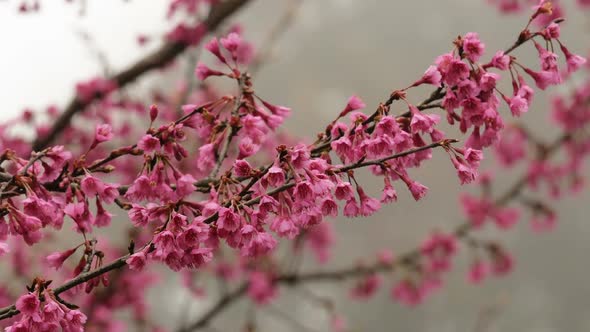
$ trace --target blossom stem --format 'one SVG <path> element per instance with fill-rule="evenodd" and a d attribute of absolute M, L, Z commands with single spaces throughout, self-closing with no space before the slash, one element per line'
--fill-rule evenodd
<path fill-rule="evenodd" d="M 400 153 L 379 159 L 368 161 L 364 161 L 341 167 L 342 168 L 337 169 L 337 172 L 345 172 L 353 169 L 375 165 L 380 165 L 390 160 L 403 157 L 412 154 L 433 148 L 438 147 L 444 147 L 450 145 L 448 144 L 459 142 L 455 139 L 446 139 L 441 141 L 433 143 L 423 146 L 412 149 L 407 150 Z"/>

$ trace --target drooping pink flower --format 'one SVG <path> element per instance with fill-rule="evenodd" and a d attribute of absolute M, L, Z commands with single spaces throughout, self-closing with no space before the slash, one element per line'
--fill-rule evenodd
<path fill-rule="evenodd" d="M 212 168 L 215 163 L 215 148 L 213 144 L 209 143 L 205 144 L 199 148 L 199 153 L 198 158 L 196 163 L 199 170 L 204 171 Z"/>
<path fill-rule="evenodd" d="M 227 63 L 227 61 L 220 51 L 218 39 L 214 37 L 210 41 L 205 44 L 205 49 L 206 49 L 211 53 L 216 56 L 219 61 L 223 63 Z"/>
<path fill-rule="evenodd" d="M 331 142 L 331 147 L 334 152 L 343 160 L 345 161 L 351 159 L 353 159 L 353 154 L 354 152 L 351 140 L 346 136 L 343 136 Z"/>
<path fill-rule="evenodd" d="M 197 247 L 202 243 L 206 242 L 209 237 L 209 226 L 206 224 L 193 223 L 193 224 L 183 231 L 177 238 L 177 242 L 179 247 L 185 250 L 192 248 Z"/>
<path fill-rule="evenodd" d="M 38 322 L 39 316 L 40 301 L 38 297 L 31 293 L 29 293 L 24 295 L 20 296 L 16 302 L 16 308 L 22 313 L 27 316 L 32 317 L 36 317 Z"/>
<path fill-rule="evenodd" d="M 157 138 L 149 134 L 145 134 L 138 143 L 137 146 L 146 154 L 150 154 L 150 153 L 159 151 L 161 147 L 160 140 Z"/>
<path fill-rule="evenodd" d="M 189 251 L 184 254 L 182 258 L 182 264 L 190 268 L 197 269 L 209 263 L 213 258 L 213 252 L 212 248 L 204 247 L 199 248 L 195 247 Z"/>
<path fill-rule="evenodd" d="M 22 201 L 23 207 L 23 212 L 28 215 L 33 216 L 41 220 L 43 226 L 50 225 L 57 229 L 60 229 L 63 223 L 63 214 L 62 207 L 57 203 L 52 200 L 48 201 L 42 199 L 35 195 L 36 196 L 31 195 Z"/>
<path fill-rule="evenodd" d="M 49 151 L 45 153 L 44 163 L 42 165 L 43 169 L 43 173 L 38 177 L 40 181 L 45 182 L 49 182 L 55 180 L 61 173 L 63 169 L 72 158 L 72 152 L 65 150 L 64 146 L 54 146 L 50 148 L 49 147 Z"/>
<path fill-rule="evenodd" d="M 241 252 L 242 256 L 253 257 L 258 257 L 269 253 L 276 247 L 277 243 L 276 239 L 268 232 L 261 231 L 253 233 L 252 239 L 249 244 L 241 248 Z"/>
<path fill-rule="evenodd" d="M 274 187 L 278 187 L 285 183 L 285 175 L 281 167 L 275 166 L 273 166 L 268 170 L 266 178 L 269 184 Z"/>
<path fill-rule="evenodd" d="M 48 301 L 43 308 L 43 319 L 45 323 L 54 324 L 58 324 L 62 320 L 65 315 L 65 311 L 54 301 Z M 56 330 L 59 326 L 55 326 Z"/>
<path fill-rule="evenodd" d="M 65 322 L 61 321 L 65 331 L 84 331 L 83 327 L 87 320 L 87 316 L 78 310 L 70 310 L 66 312 L 65 318 Z"/>
<path fill-rule="evenodd" d="M 576 71 L 584 65 L 587 61 L 587 59 L 581 56 L 571 53 L 565 46 L 560 43 L 560 47 L 566 58 L 567 67 L 569 73 L 572 73 Z"/>
<path fill-rule="evenodd" d="M 71 203 L 67 205 L 64 209 L 64 213 L 73 219 L 75 223 L 75 230 L 80 233 L 87 233 L 91 231 L 92 227 L 92 216 L 85 202 L 80 202 L 76 203 Z"/>
<path fill-rule="evenodd" d="M 309 182 L 305 181 L 301 181 L 296 184 L 294 191 L 294 196 L 298 199 L 302 201 L 311 201 L 313 198 L 314 193 L 312 187 Z"/>
<path fill-rule="evenodd" d="M 397 201 L 397 193 L 395 189 L 391 184 L 389 180 L 386 180 L 386 183 L 384 188 L 383 189 L 381 198 L 381 202 L 384 203 L 389 203 Z"/>
<path fill-rule="evenodd" d="M 549 86 L 561 83 L 561 78 L 559 73 L 555 72 L 543 71 L 537 72 L 532 70 L 528 68 L 524 68 L 525 72 L 534 80 L 536 85 L 539 89 L 544 90 Z"/>
<path fill-rule="evenodd" d="M 145 208 L 141 206 L 134 204 L 133 204 L 131 209 L 129 210 L 128 215 L 130 219 L 135 226 L 140 227 L 144 226 L 148 223 L 149 219 L 149 211 Z"/>
<path fill-rule="evenodd" d="M 485 49 L 485 45 L 481 42 L 477 33 L 470 32 L 465 35 L 463 39 L 463 51 L 469 60 L 476 63 L 483 54 Z"/>
<path fill-rule="evenodd" d="M 550 72 L 558 72 L 558 67 L 557 60 L 558 56 L 554 53 L 548 50 L 543 47 L 537 42 L 533 41 L 535 46 L 538 51 L 539 57 L 541 62 L 541 66 L 542 70 Z"/>
<path fill-rule="evenodd" d="M 417 201 L 421 199 L 427 194 L 428 188 L 425 186 L 415 181 L 410 181 L 408 184 L 408 188 L 410 191 L 415 200 Z"/>
<path fill-rule="evenodd" d="M 240 141 L 239 148 L 239 153 L 238 158 L 241 159 L 251 156 L 260 150 L 261 145 L 257 143 L 249 137 L 245 137 Z"/>
<path fill-rule="evenodd" d="M 445 55 L 437 58 L 437 66 L 443 77 L 442 80 L 445 83 L 450 86 L 454 86 L 462 80 L 466 79 L 469 75 L 470 70 L 468 65 L 464 62 L 456 58 L 452 55 Z"/>
<path fill-rule="evenodd" d="M 556 39 L 560 37 L 560 25 L 554 22 L 551 22 L 542 32 L 543 36 L 548 40 L 552 39 Z"/>
<path fill-rule="evenodd" d="M 339 200 L 348 200 L 352 198 L 354 196 L 354 192 L 351 184 L 348 182 L 339 181 L 337 185 L 336 184 L 335 193 L 334 191 L 335 197 Z"/>
<path fill-rule="evenodd" d="M 518 95 L 517 95 L 509 99 L 506 99 L 506 101 L 509 105 L 510 110 L 513 116 L 514 116 L 518 117 L 524 113 L 528 112 L 529 106 L 529 104 L 526 99 Z"/>
<path fill-rule="evenodd" d="M 478 284 L 482 282 L 488 275 L 490 271 L 489 265 L 484 261 L 477 259 L 470 266 L 468 272 L 467 278 L 470 283 L 474 284 Z"/>
<path fill-rule="evenodd" d="M 96 127 L 95 133 L 95 137 L 94 139 L 96 143 L 100 143 L 105 142 L 110 140 L 114 137 L 114 133 L 112 131 L 112 127 L 108 124 L 101 124 Z"/>
<path fill-rule="evenodd" d="M 483 91 L 491 91 L 496 87 L 497 83 L 500 79 L 501 78 L 499 74 L 490 72 L 486 72 L 486 73 L 482 75 L 480 79 L 479 86 Z"/>
<path fill-rule="evenodd" d="M 351 198 L 347 200 L 343 210 L 343 215 L 347 217 L 357 217 L 360 213 L 360 208 L 354 198 Z"/>
<path fill-rule="evenodd" d="M 198 62 L 195 70 L 195 74 L 198 79 L 202 81 L 206 79 L 211 76 L 222 76 L 226 74 L 220 71 L 214 70 L 210 68 L 206 65 L 201 62 Z"/>
<path fill-rule="evenodd" d="M 411 105 L 409 106 L 412 116 L 410 126 L 413 133 L 420 133 L 418 132 L 430 133 L 434 130 L 434 126 L 440 121 L 440 116 L 436 114 L 425 114 L 421 112 L 416 106 Z"/>
<path fill-rule="evenodd" d="M 498 69 L 503 70 L 508 70 L 511 61 L 510 56 L 506 55 L 502 51 L 498 51 L 493 57 L 491 63 L 491 65 Z"/>
<path fill-rule="evenodd" d="M 270 225 L 270 229 L 282 237 L 286 237 L 290 239 L 296 238 L 294 237 L 299 234 L 299 229 L 295 225 L 291 218 L 284 216 L 275 217 Z"/>
<path fill-rule="evenodd" d="M 470 183 L 474 181 L 477 175 L 477 170 L 470 165 L 465 162 L 465 160 L 456 157 L 451 159 L 452 163 L 456 169 L 459 178 L 462 185 Z"/>
<path fill-rule="evenodd" d="M 49 255 L 45 259 L 48 265 L 49 266 L 57 270 L 57 269 L 62 268 L 61 267 L 67 258 L 68 258 L 75 252 L 77 248 L 73 248 L 62 252 L 55 252 Z"/>
<path fill-rule="evenodd" d="M 276 212 L 277 209 L 279 205 L 278 201 L 272 197 L 267 195 L 263 195 L 258 206 L 260 215 L 263 219 L 269 212 Z"/>
<path fill-rule="evenodd" d="M 350 113 L 351 112 L 362 109 L 366 107 L 366 105 L 358 96 L 354 95 L 349 98 L 346 106 L 339 116 L 342 117 Z"/>
<path fill-rule="evenodd" d="M 369 216 L 373 214 L 381 208 L 381 204 L 380 204 L 379 200 L 378 200 L 367 195 L 366 194 L 362 189 L 360 186 L 356 188 L 359 195 L 360 201 L 360 214 L 364 216 Z"/>
<path fill-rule="evenodd" d="M 278 293 L 278 288 L 273 284 L 272 276 L 267 273 L 259 271 L 254 271 L 249 273 L 248 281 L 249 279 L 247 293 L 250 298 L 256 303 L 262 305 L 269 303 L 272 299 L 276 297 Z"/>
<path fill-rule="evenodd" d="M 154 246 L 155 245 L 156 249 L 155 253 L 157 256 L 164 257 L 168 256 L 168 254 L 177 252 L 177 247 L 176 238 L 175 234 L 168 230 L 164 230 L 155 235 L 153 241 Z"/>
<path fill-rule="evenodd" d="M 483 151 L 470 148 L 466 148 L 463 154 L 465 159 L 469 165 L 476 169 L 479 168 L 479 164 L 483 159 Z"/>
<path fill-rule="evenodd" d="M 241 177 L 248 176 L 252 172 L 252 168 L 249 163 L 245 160 L 241 159 L 239 159 L 234 162 L 234 171 L 236 175 Z"/>
<path fill-rule="evenodd" d="M 126 262 L 130 269 L 135 271 L 139 271 L 143 270 L 147 260 L 145 252 L 143 250 L 138 252 L 137 252 L 127 258 Z"/>
<path fill-rule="evenodd" d="M 220 39 L 220 43 L 224 46 L 223 47 L 232 53 L 236 53 L 239 47 L 242 43 L 243 42 L 241 37 L 238 33 L 232 32 L 225 37 Z"/>
<path fill-rule="evenodd" d="M 19 210 L 12 210 L 9 214 L 9 219 L 10 221 L 8 225 L 11 233 L 14 234 L 20 234 L 28 245 L 32 245 L 36 243 L 41 239 L 42 235 L 40 231 L 43 225 L 41 221 L 37 217 L 28 215 L 24 213 Z M 4 221 L 2 218 L 0 221 L 4 225 Z"/>
<path fill-rule="evenodd" d="M 104 208 L 102 204 L 100 199 L 97 199 L 96 202 L 97 211 L 95 216 L 94 223 L 97 227 L 105 227 L 110 225 L 112 218 L 113 215 Z"/>
<path fill-rule="evenodd" d="M 192 175 L 188 174 L 185 174 L 181 176 L 176 180 L 176 188 L 175 193 L 177 198 L 184 198 L 191 195 L 196 189 L 195 184 L 196 180 Z"/>
<path fill-rule="evenodd" d="M 237 231 L 240 227 L 242 223 L 242 219 L 240 215 L 231 209 L 222 207 L 219 212 L 219 216 L 217 221 L 217 225 L 218 229 L 231 233 Z"/>
<path fill-rule="evenodd" d="M 338 206 L 336 202 L 331 197 L 327 197 L 322 201 L 321 206 L 322 214 L 325 216 L 329 216 L 336 217 L 338 214 Z"/>
<path fill-rule="evenodd" d="M 97 195 L 103 191 L 104 189 L 104 184 L 102 181 L 95 177 L 91 175 L 87 175 L 81 182 L 81 188 L 84 193 L 88 196 L 92 197 Z"/>
<path fill-rule="evenodd" d="M 435 66 L 429 66 L 421 78 L 421 79 L 414 83 L 412 86 L 417 86 L 421 84 L 430 84 L 439 87 L 441 86 L 441 82 L 442 76 L 437 67 Z"/>

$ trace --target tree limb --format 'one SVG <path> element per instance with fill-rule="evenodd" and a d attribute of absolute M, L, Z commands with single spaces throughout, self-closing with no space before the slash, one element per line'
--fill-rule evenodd
<path fill-rule="evenodd" d="M 144 74 L 151 70 L 163 67 L 169 63 L 191 46 L 185 43 L 175 42 L 169 42 L 164 44 L 157 50 L 136 62 L 129 67 L 113 75 L 109 80 L 115 82 L 118 88 L 120 88 L 134 81 Z M 64 129 L 68 127 L 75 114 L 82 112 L 95 100 L 102 97 L 96 94 L 91 100 L 82 100 L 75 96 L 70 102 L 64 111 L 58 118 L 46 135 L 35 140 L 32 147 L 33 151 L 38 151 L 50 145 L 61 133 Z M 251 0 L 226 0 L 212 7 L 207 18 L 203 23 L 208 31 L 213 31 L 226 19 Z"/>

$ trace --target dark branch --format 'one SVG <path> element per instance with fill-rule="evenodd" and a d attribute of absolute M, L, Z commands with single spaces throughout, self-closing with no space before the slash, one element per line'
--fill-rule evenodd
<path fill-rule="evenodd" d="M 171 43 L 166 43 L 156 51 L 141 59 L 129 67 L 109 78 L 120 88 L 132 82 L 144 74 L 151 70 L 163 67 L 169 63 L 186 50 L 190 46 L 184 43 L 175 42 Z M 99 99 L 101 97 L 97 95 L 93 100 L 84 101 L 76 97 L 74 97 L 46 135 L 35 140 L 32 147 L 33 151 L 38 151 L 50 145 L 60 135 L 62 131 L 68 127 L 74 115 L 85 110 L 95 99 Z M 251 0 L 228 0 L 219 3 L 212 8 L 204 24 L 208 31 L 214 31 L 223 21 Z"/>

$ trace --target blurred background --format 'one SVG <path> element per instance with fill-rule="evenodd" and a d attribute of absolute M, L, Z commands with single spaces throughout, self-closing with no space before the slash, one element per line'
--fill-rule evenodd
<path fill-rule="evenodd" d="M 485 43 L 488 55 L 511 44 L 528 19 L 525 15 L 502 16 L 484 0 L 407 1 L 349 0 L 304 0 L 294 22 L 276 45 L 274 57 L 262 67 L 255 80 L 255 90 L 270 101 L 294 108 L 286 127 L 293 132 L 311 138 L 343 108 L 349 95 L 358 94 L 373 109 L 394 90 L 411 84 L 441 54 L 451 50 L 453 38 L 475 30 Z M 347 284 L 321 284 L 307 287 L 315 293 L 335 297 L 338 311 L 347 317 L 352 331 L 474 331 L 478 320 L 490 318 L 485 331 L 590 331 L 590 288 L 588 281 L 590 269 L 586 254 L 590 252 L 589 191 L 561 201 L 555 205 L 560 221 L 556 231 L 538 235 L 530 231 L 526 214 L 516 229 L 504 234 L 489 232 L 483 236 L 500 239 L 514 255 L 517 263 L 515 271 L 505 278 L 487 280 L 483 285 L 471 286 L 465 282 L 466 267 L 470 257 L 464 254 L 458 259 L 455 271 L 445 279 L 446 287 L 421 306 L 409 309 L 390 300 L 387 283 L 378 296 L 366 303 L 352 302 L 347 297 Z M 70 99 L 76 82 L 102 74 L 103 67 L 92 49 L 103 51 L 108 68 L 118 71 L 161 44 L 160 36 L 172 25 L 164 17 L 169 0 L 138 1 L 102 0 L 87 2 L 84 8 L 59 1 L 45 1 L 39 14 L 16 15 L 17 1 L 0 1 L 0 37 L 3 47 L 0 63 L 1 120 L 11 118 L 26 109 L 42 109 L 51 104 L 62 106 Z M 371 218 L 333 220 L 339 236 L 329 267 L 347 266 L 357 258 L 370 257 L 379 249 L 390 248 L 399 254 L 413 248 L 433 229 L 449 230 L 463 221 L 457 198 L 459 193 L 470 188 L 461 187 L 444 152 L 436 151 L 432 162 L 427 163 L 415 177 L 430 188 L 429 195 L 417 205 L 406 191 L 399 190 L 399 203 L 387 206 Z M 232 20 L 243 24 L 246 36 L 256 44 L 264 40 L 270 27 L 274 26 L 290 1 L 256 0 Z M 150 293 L 153 317 L 168 327 L 175 327 L 187 297 L 175 276 Z M 590 44 L 590 17 L 574 7 L 573 0 L 564 0 L 568 19 L 562 29 L 563 41 L 573 50 L 586 55 Z M 277 307 L 297 318 L 312 331 L 328 331 L 326 312 L 304 303 L 293 290 L 284 287 Z M 529 127 L 548 141 L 558 134 L 548 120 L 548 98 L 538 93 L 533 109 L 525 117 Z M 247 300 L 212 322 L 220 331 L 233 330 L 245 320 Z M 303 331 L 302 327 L 286 323 L 275 315 L 263 312 L 258 316 L 264 331 Z M 516 52 L 523 62 L 536 65 L 537 61 L 532 44 Z M 151 84 L 174 84 L 175 80 L 155 82 L 151 73 L 131 89 L 140 90 Z M 519 174 L 497 174 L 497 191 L 507 186 Z M 206 299 L 193 302 L 188 311 L 195 316 L 211 304 Z M 137 46 L 137 34 L 146 34 L 155 39 L 144 47 Z M 427 90 L 415 90 L 408 97 L 417 103 L 426 97 Z M 174 70 L 183 76 L 185 71 L 181 61 Z M 305 268 L 320 269 L 309 258 Z M 381 183 L 374 179 L 372 192 L 379 190 Z M 564 93 L 568 87 L 561 87 L 548 93 Z M 90 41 L 84 41 L 80 34 L 90 35 Z"/>

